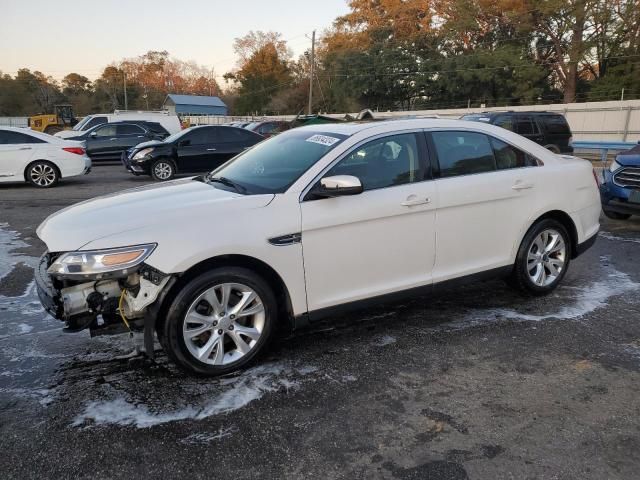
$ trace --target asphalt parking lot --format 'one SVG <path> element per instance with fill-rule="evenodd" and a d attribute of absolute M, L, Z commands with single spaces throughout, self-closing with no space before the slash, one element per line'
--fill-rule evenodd
<path fill-rule="evenodd" d="M 334 319 L 311 331 L 280 339 L 258 365 L 236 376 L 214 380 L 190 378 L 175 370 L 160 351 L 154 364 L 135 353 L 142 339 L 125 336 L 89 338 L 88 333 L 63 334 L 60 323 L 44 314 L 34 293 L 32 268 L 44 248 L 34 231 L 48 214 L 84 199 L 148 183 L 148 177 L 133 177 L 118 165 L 95 167 L 91 175 L 66 180 L 58 188 L 42 191 L 23 185 L 0 185 L 0 462 L 3 478 L 226 478 L 539 479 L 638 479 L 640 460 L 640 218 L 622 223 L 604 219 L 597 245 L 573 263 L 562 286 L 550 297 L 531 299 L 509 290 L 501 281 L 486 282 Z M 144 215 L 149 212 L 127 211 L 123 215 Z"/>

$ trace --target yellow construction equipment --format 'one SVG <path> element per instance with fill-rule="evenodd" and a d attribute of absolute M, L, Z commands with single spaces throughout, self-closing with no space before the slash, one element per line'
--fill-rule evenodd
<path fill-rule="evenodd" d="M 55 113 L 34 115 L 29 118 L 29 124 L 30 128 L 36 131 L 43 132 L 52 135 L 63 130 L 70 129 L 79 122 L 74 116 L 73 107 L 70 105 L 57 105 L 54 107 Z"/>

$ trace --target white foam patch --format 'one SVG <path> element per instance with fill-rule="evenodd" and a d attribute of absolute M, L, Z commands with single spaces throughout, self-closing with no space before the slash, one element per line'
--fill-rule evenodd
<path fill-rule="evenodd" d="M 396 343 L 396 338 L 392 336 L 388 335 L 384 335 L 381 337 L 375 342 L 372 344 L 375 346 L 381 347 Z"/>
<path fill-rule="evenodd" d="M 143 403 L 135 403 L 122 398 L 105 401 L 95 401 L 86 405 L 84 412 L 76 417 L 72 424 L 74 426 L 81 426 L 85 424 L 106 425 L 134 426 L 138 428 L 146 428 L 170 422 L 184 420 L 200 420 L 213 416 L 237 410 L 262 397 L 265 393 L 277 391 L 283 389 L 289 390 L 300 386 L 300 380 L 297 376 L 304 375 L 303 371 L 310 371 L 308 367 L 294 368 L 279 364 L 267 364 L 250 369 L 238 377 L 218 381 L 217 385 L 222 391 L 212 400 L 198 406 L 189 405 L 170 412 L 156 412 Z"/>
<path fill-rule="evenodd" d="M 584 287 L 561 287 L 558 291 L 569 292 L 568 298 L 562 300 L 562 305 L 558 310 L 540 314 L 531 314 L 519 312 L 513 309 L 488 309 L 471 312 L 464 320 L 448 325 L 454 328 L 462 328 L 474 325 L 497 321 L 503 319 L 526 321 L 540 321 L 552 319 L 577 319 L 585 316 L 600 308 L 605 307 L 611 298 L 640 288 L 640 284 L 634 281 L 625 273 L 609 268 L 603 279 L 592 283 Z"/>
<path fill-rule="evenodd" d="M 608 240 L 615 241 L 620 241 L 630 243 L 636 243 L 640 244 L 640 239 L 622 237 L 614 235 L 608 232 L 600 231 L 599 236 Z"/>
<path fill-rule="evenodd" d="M 35 268 L 37 258 L 25 255 L 13 253 L 14 250 L 30 246 L 19 238 L 19 233 L 8 229 L 8 224 L 4 223 L 0 223 L 0 279 L 10 274 L 16 265 L 20 262 Z"/>

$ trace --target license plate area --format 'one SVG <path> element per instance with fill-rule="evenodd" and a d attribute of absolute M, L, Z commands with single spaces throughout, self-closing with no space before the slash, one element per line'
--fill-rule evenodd
<path fill-rule="evenodd" d="M 631 193 L 628 200 L 631 204 L 632 203 L 640 204 L 640 190 L 635 190 L 631 192 Z"/>

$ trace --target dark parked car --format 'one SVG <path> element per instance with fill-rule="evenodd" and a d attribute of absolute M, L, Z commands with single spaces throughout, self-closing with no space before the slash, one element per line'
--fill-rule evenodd
<path fill-rule="evenodd" d="M 535 142 L 556 153 L 572 154 L 574 149 L 571 145 L 572 133 L 564 115 L 550 112 L 510 112 L 489 112 L 465 115 L 461 119 L 493 124 L 517 133 Z"/>
<path fill-rule="evenodd" d="M 153 141 L 142 143 L 122 154 L 122 160 L 125 167 L 135 175 L 147 174 L 152 176 L 155 180 L 162 181 L 168 180 L 174 177 L 176 173 L 195 173 L 211 171 L 238 154 L 263 140 L 263 137 L 253 132 L 240 128 L 228 126 L 195 126 L 174 134 L 162 141 Z"/>
<path fill-rule="evenodd" d="M 289 122 L 283 121 L 265 121 L 263 122 L 254 122 L 249 124 L 245 127 L 246 129 L 257 133 L 267 138 L 287 130 L 291 128 Z"/>
<path fill-rule="evenodd" d="M 153 140 L 161 140 L 169 134 L 159 123 L 151 122 L 134 121 L 132 122 L 116 122 L 99 125 L 92 128 L 75 137 L 68 138 L 68 140 L 81 141 L 85 142 L 87 155 L 94 161 L 109 160 L 120 160 L 122 153 L 128 149 L 146 141 Z"/>
<path fill-rule="evenodd" d="M 634 215 L 640 215 L 640 144 L 627 151 L 619 153 L 609 167 L 603 170 L 603 181 L 600 187 L 603 211 L 607 217 L 624 221 Z"/>

